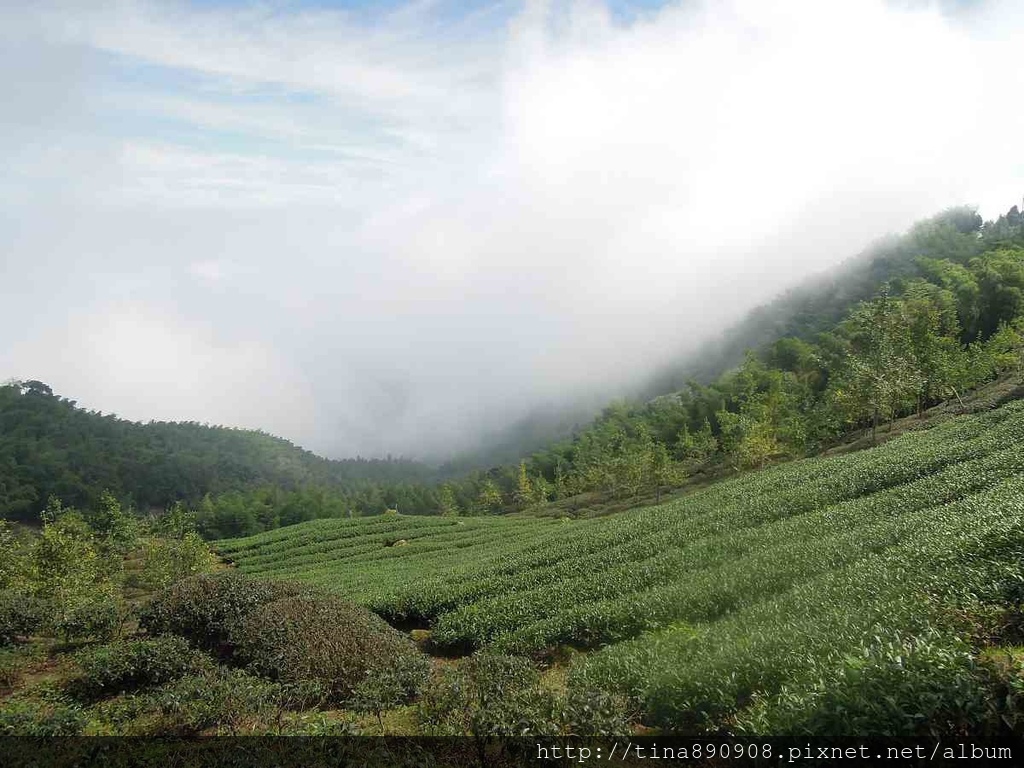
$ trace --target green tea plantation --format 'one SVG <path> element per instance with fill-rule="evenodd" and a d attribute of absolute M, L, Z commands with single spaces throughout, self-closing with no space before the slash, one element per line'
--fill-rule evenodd
<path fill-rule="evenodd" d="M 997 651 L 1014 670 L 1020 665 L 1019 615 L 1024 565 L 1024 403 L 1016 402 L 994 410 L 944 421 L 859 453 L 794 462 L 737 477 L 658 506 L 582 520 L 521 517 L 415 518 L 398 516 L 315 521 L 254 536 L 217 542 L 214 549 L 248 575 L 313 583 L 358 602 L 397 626 L 430 629 L 431 648 L 454 656 L 485 648 L 542 659 L 570 655 L 568 682 L 627 696 L 645 725 L 701 733 L 854 735 L 954 730 L 993 718 L 992 687 L 980 686 Z M 1006 723 L 1016 715 L 1001 712 L 994 719 Z"/>

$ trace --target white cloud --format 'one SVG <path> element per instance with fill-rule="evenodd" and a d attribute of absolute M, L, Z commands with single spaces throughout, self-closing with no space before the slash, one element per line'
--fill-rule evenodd
<path fill-rule="evenodd" d="M 29 368 L 59 391 L 93 408 L 102 403 L 106 411 L 137 420 L 196 420 L 231 426 L 257 425 L 276 433 L 309 433 L 315 426 L 309 386 L 280 353 L 252 337 L 227 339 L 218 331 L 165 308 L 130 302 L 121 302 L 52 326 L 31 343 L 19 344 L 10 357 Z"/>
<path fill-rule="evenodd" d="M 659 363 L 806 274 L 839 262 L 876 237 L 954 203 L 977 203 L 992 217 L 1021 195 L 1024 72 L 1019 64 L 1024 18 L 1014 2 L 977 3 L 953 13 L 931 3 L 896 4 L 873 0 L 730 0 L 673 4 L 622 25 L 599 3 L 530 3 L 514 13 L 500 5 L 454 22 L 426 2 L 369 20 L 337 11 L 226 7 L 201 10 L 183 3 L 127 0 L 87 9 L 79 5 L 0 12 L 19 21 L 21 47 L 44 72 L 39 93 L 20 91 L 21 131 L 5 126 L 0 162 L 14 170 L 0 191 L 19 211 L 0 220 L 0 245 L 14 298 L 2 313 L 6 337 L 24 342 L 0 365 L 0 375 L 39 376 L 40 364 L 68 394 L 113 411 L 128 394 L 101 366 L 87 373 L 56 356 L 59 318 L 99 324 L 113 349 L 139 347 L 127 328 L 148 328 L 146 347 L 188 367 L 194 381 L 172 400 L 196 419 L 269 427 L 316 448 L 343 453 L 432 451 L 471 442 L 472 436 L 541 401 L 587 391 L 621 391 Z M 265 423 L 265 403 L 299 386 L 303 416 Z M 156 383 L 130 370 L 121 377 L 139 386 L 132 408 L 162 412 Z M 47 308 L 46 319 L 26 330 L 10 319 L 30 306 Z M 73 112 L 39 107 L 78 93 Z M 49 132 L 45 145 L 25 139 L 25 123 Z M 77 75 L 72 61 L 88 61 L 88 76 Z"/>

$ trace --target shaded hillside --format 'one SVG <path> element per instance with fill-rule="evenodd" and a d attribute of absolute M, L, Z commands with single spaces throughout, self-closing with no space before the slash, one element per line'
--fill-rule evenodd
<path fill-rule="evenodd" d="M 887 282 L 898 290 L 904 282 L 927 276 L 920 259 L 941 259 L 963 264 L 987 249 L 1024 245 L 1020 213 L 1015 205 L 1010 213 L 985 223 L 973 208 L 953 208 L 916 224 L 904 235 L 887 237 L 828 272 L 813 276 L 770 302 L 754 309 L 742 320 L 702 346 L 700 350 L 663 370 L 643 390 L 644 398 L 651 398 L 682 389 L 690 379 L 708 384 L 728 370 L 742 363 L 746 350 L 760 348 L 780 338 L 791 337 L 807 341 L 837 325 L 855 304 L 869 299 Z"/>
<path fill-rule="evenodd" d="M 34 381 L 0 386 L 0 515 L 17 519 L 33 519 L 52 494 L 68 505 L 91 507 L 105 488 L 142 509 L 167 506 L 178 499 L 196 504 L 205 496 L 270 486 L 286 491 L 314 488 L 355 491 L 372 485 L 432 480 L 433 470 L 423 464 L 401 459 L 354 459 L 339 461 L 324 459 L 283 439 L 262 432 L 204 425 L 193 422 L 174 423 L 164 422 L 137 423 L 77 407 L 75 401 L 55 395 L 46 384 Z"/>

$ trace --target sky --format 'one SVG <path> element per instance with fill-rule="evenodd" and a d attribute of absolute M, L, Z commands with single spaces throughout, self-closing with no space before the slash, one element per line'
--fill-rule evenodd
<path fill-rule="evenodd" d="M 921 0 L 733 0 L 537 2 L 270 2 L 158 0 L 0 2 L 0 379 L 40 379 L 81 405 L 137 420 L 174 419 L 265 429 L 328 456 L 446 456 L 544 404 L 619 395 L 782 290 L 849 257 L 879 237 L 952 205 L 973 204 L 989 219 L 1024 196 L 1024 66 L 1024 4 L 1010 0 L 935 2 Z"/>

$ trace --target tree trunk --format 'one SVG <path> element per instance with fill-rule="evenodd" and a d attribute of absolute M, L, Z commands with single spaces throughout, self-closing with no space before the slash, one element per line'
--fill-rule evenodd
<path fill-rule="evenodd" d="M 871 434 L 871 441 L 873 445 L 876 444 L 876 436 L 879 419 L 879 411 L 876 406 L 873 411 L 872 419 Z"/>
<path fill-rule="evenodd" d="M 951 387 L 952 390 L 957 399 L 960 406 L 961 412 L 965 412 L 966 409 L 962 400 L 960 396 L 955 387 Z"/>

